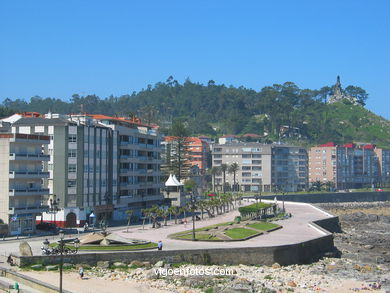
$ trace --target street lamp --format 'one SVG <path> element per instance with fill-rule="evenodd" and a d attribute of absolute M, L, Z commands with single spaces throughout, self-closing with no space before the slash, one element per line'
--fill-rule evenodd
<path fill-rule="evenodd" d="M 49 204 L 49 212 L 50 214 L 54 214 L 54 223 L 56 226 L 56 215 L 59 210 L 60 210 L 58 206 L 59 206 L 60 201 L 59 197 L 58 199 L 54 193 L 51 199 L 50 197 Z"/>
<path fill-rule="evenodd" d="M 193 195 L 193 192 L 191 192 L 191 200 L 190 198 L 191 202 L 192 218 L 193 225 L 192 230 L 192 241 L 196 241 L 195 232 L 195 211 L 196 207 L 195 203 L 195 199 Z"/>
<path fill-rule="evenodd" d="M 66 254 L 76 254 L 78 251 L 79 246 L 80 248 L 80 241 L 77 237 L 73 242 L 74 246 L 74 249 L 65 246 L 65 243 L 64 238 L 65 234 L 64 230 L 61 229 L 59 232 L 60 239 L 59 244 L 57 247 L 50 248 L 50 243 L 47 238 L 43 243 L 43 254 L 48 255 L 60 255 L 60 267 L 59 265 L 60 273 L 60 288 L 59 292 L 61 293 L 63 292 L 62 288 L 63 272 L 63 255 Z"/>

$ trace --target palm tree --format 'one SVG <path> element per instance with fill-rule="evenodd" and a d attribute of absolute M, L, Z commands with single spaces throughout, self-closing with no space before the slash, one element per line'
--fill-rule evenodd
<path fill-rule="evenodd" d="M 150 209 L 148 208 L 146 208 L 142 210 L 143 215 L 144 213 L 143 222 L 143 228 L 141 229 L 144 229 L 144 225 L 145 225 L 146 218 L 149 218 L 150 216 Z"/>
<path fill-rule="evenodd" d="M 221 171 L 219 167 L 215 166 L 211 168 L 209 172 L 210 172 L 210 175 L 212 175 L 212 182 L 213 188 L 213 192 L 215 192 L 216 182 L 216 181 L 215 177 L 221 173 Z"/>
<path fill-rule="evenodd" d="M 239 172 L 239 165 L 235 162 L 231 164 L 228 169 L 229 174 L 233 174 L 233 191 L 237 191 L 235 190 L 236 188 L 236 174 L 238 170 Z"/>
<path fill-rule="evenodd" d="M 226 164 L 221 164 L 220 169 L 223 174 L 223 193 L 225 193 L 226 181 L 226 173 L 228 169 L 228 165 Z"/>
<path fill-rule="evenodd" d="M 169 209 L 170 213 L 174 215 L 175 219 L 175 224 L 177 224 L 177 220 L 178 216 L 181 212 L 181 209 L 176 206 L 171 206 Z"/>
<path fill-rule="evenodd" d="M 133 210 L 126 210 L 125 214 L 126 213 L 128 218 L 127 229 L 126 233 L 127 232 L 128 232 L 131 220 L 131 218 L 133 214 Z"/>
<path fill-rule="evenodd" d="M 167 226 L 167 219 L 170 213 L 169 209 L 160 209 L 161 211 L 160 216 L 161 214 L 161 216 L 164 220 L 164 226 Z"/>

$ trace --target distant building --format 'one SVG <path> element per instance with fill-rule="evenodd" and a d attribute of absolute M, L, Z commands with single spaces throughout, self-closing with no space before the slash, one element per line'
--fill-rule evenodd
<path fill-rule="evenodd" d="M 332 182 L 337 189 L 344 189 L 377 186 L 384 182 L 388 181 L 390 174 L 386 175 L 390 170 L 390 150 L 377 149 L 375 145 L 369 144 L 354 144 L 352 143 L 339 146 L 332 142 L 309 148 L 309 182 L 314 182 L 319 181 L 323 183 Z"/>
<path fill-rule="evenodd" d="M 201 174 L 204 174 L 208 165 L 208 159 L 210 152 L 210 148 L 208 143 L 196 137 L 189 137 L 187 140 L 187 145 L 188 157 L 190 162 L 192 166 L 197 166 L 199 169 Z"/>
<path fill-rule="evenodd" d="M 10 235 L 14 235 L 29 234 L 35 232 L 35 219 L 48 209 L 43 200 L 49 193 L 49 189 L 42 187 L 42 180 L 49 178 L 49 173 L 42 168 L 44 162 L 49 161 L 49 156 L 42 152 L 42 148 L 49 144 L 49 136 L 11 133 L 9 126 L 5 129 L 3 122 L 0 137 L 0 164 L 1 162 L 0 175 L 1 180 L 0 189 L 0 218 L 6 224 L 8 224 L 8 231 Z"/>
<path fill-rule="evenodd" d="M 223 164 L 231 165 L 233 163 L 239 164 L 239 170 L 236 174 L 236 184 L 239 184 L 241 190 L 246 192 L 269 191 L 283 191 L 288 192 L 306 189 L 308 180 L 307 175 L 307 151 L 303 148 L 286 145 L 275 145 L 255 143 L 232 143 L 230 144 L 223 144 L 215 145 L 212 150 L 213 166 L 219 167 Z M 233 185 L 234 175 L 226 172 L 226 180 L 229 186 Z M 219 185 L 221 190 L 223 183 L 223 175 L 221 174 L 216 176 L 216 185 Z"/>
<path fill-rule="evenodd" d="M 239 142 L 238 137 L 234 135 L 225 135 L 221 137 L 220 137 L 218 141 L 219 144 L 225 144 L 232 143 L 237 142 L 235 143 Z"/>

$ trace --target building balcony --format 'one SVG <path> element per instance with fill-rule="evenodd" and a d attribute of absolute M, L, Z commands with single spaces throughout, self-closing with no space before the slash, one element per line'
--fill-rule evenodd
<path fill-rule="evenodd" d="M 9 160 L 29 161 L 48 161 L 50 160 L 50 156 L 45 154 L 37 154 L 19 153 L 10 153 L 9 158 Z"/>
<path fill-rule="evenodd" d="M 33 188 L 29 189 L 9 189 L 9 196 L 37 196 L 48 195 L 49 193 L 49 189 L 39 188 Z"/>
<path fill-rule="evenodd" d="M 9 178 L 12 179 L 32 179 L 49 178 L 49 172 L 35 171 L 36 172 L 30 171 L 9 171 Z"/>
<path fill-rule="evenodd" d="M 38 205 L 36 206 L 26 206 L 10 207 L 9 209 L 9 213 L 10 215 L 19 214 L 29 214 L 40 213 L 48 211 L 49 207 L 50 206 L 44 205 Z"/>

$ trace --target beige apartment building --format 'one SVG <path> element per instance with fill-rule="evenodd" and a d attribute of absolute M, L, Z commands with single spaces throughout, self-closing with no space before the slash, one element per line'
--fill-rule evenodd
<path fill-rule="evenodd" d="M 332 182 L 336 189 L 342 189 L 368 187 L 376 187 L 388 185 L 390 181 L 390 150 L 376 148 L 376 146 L 371 144 L 351 144 L 337 145 L 333 142 L 329 142 L 309 149 L 309 182 L 314 182 L 319 181 L 322 183 Z"/>
<path fill-rule="evenodd" d="M 212 150 L 213 166 L 219 167 L 223 164 L 230 165 L 234 163 L 238 163 L 239 169 L 237 173 L 235 182 L 239 187 L 235 189 L 246 192 L 271 191 L 283 191 L 287 192 L 294 191 L 303 190 L 307 187 L 308 179 L 307 175 L 308 171 L 307 151 L 303 148 L 288 145 L 251 143 L 230 143 L 215 145 Z M 230 188 L 234 185 L 234 174 L 226 172 L 226 179 L 227 187 Z M 223 174 L 216 175 L 216 184 L 221 190 L 223 183 Z"/>

